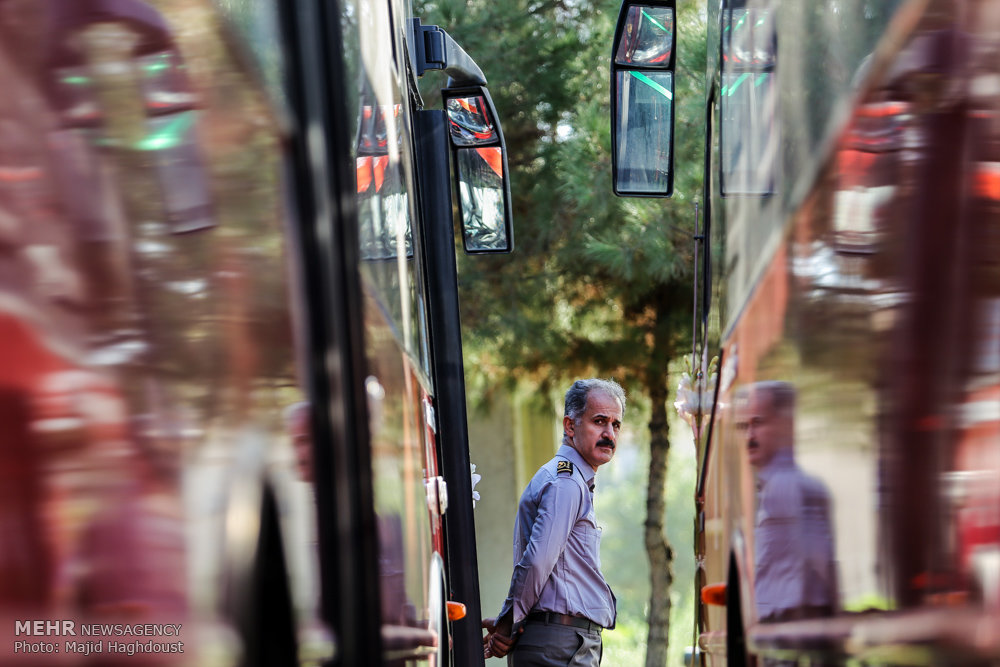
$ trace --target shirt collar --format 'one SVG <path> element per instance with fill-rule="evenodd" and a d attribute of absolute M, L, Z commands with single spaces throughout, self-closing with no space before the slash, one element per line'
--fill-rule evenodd
<path fill-rule="evenodd" d="M 591 465 L 587 463 L 576 449 L 572 446 L 563 444 L 558 448 L 557 455 L 567 459 L 573 463 L 580 471 L 587 485 L 591 486 L 596 475 Z"/>
<path fill-rule="evenodd" d="M 783 447 L 776 451 L 772 458 L 763 466 L 759 470 L 757 474 L 759 484 L 762 486 L 779 470 L 794 467 L 794 455 L 791 447 Z"/>

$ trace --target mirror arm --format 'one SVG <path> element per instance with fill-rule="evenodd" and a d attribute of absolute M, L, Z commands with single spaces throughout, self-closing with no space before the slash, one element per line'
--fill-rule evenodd
<path fill-rule="evenodd" d="M 476 63 L 448 33 L 435 25 L 422 25 L 420 18 L 412 18 L 411 23 L 411 42 L 414 51 L 411 55 L 416 76 L 420 78 L 427 70 L 443 70 L 449 77 L 448 87 L 459 86 L 485 86 L 487 82 L 484 74 Z"/>

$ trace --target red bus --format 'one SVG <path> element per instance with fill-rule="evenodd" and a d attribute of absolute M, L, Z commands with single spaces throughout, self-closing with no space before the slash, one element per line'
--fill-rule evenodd
<path fill-rule="evenodd" d="M 697 665 L 779 664 L 984 665 L 1000 661 L 1000 194 L 1000 3 L 934 0 L 878 3 L 817 0 L 795 3 L 724 0 L 709 6 L 704 205 L 706 217 L 696 300 L 695 388 L 701 392 L 691 411 L 700 466 L 696 497 Z M 630 99 L 618 93 L 619 176 L 672 168 L 665 160 L 652 165 L 641 153 L 630 163 L 629 138 L 658 125 L 631 114 Z M 667 40 L 665 31 L 637 17 L 622 40 Z M 624 78 L 657 70 L 638 58 L 614 65 Z M 665 194 L 648 175 L 638 194 Z M 636 2 L 636 16 L 672 3 Z M 781 454 L 764 456 L 770 441 Z"/>
<path fill-rule="evenodd" d="M 453 186 L 467 252 L 508 252 L 513 244 L 503 135 L 480 70 L 446 32 L 411 16 L 408 3 L 383 0 L 10 0 L 0 7 L 0 343 L 0 662 L 7 664 L 334 665 L 477 664 L 482 658 L 452 213 Z M 440 111 L 425 107 L 414 82 L 435 68 L 451 77 Z"/>

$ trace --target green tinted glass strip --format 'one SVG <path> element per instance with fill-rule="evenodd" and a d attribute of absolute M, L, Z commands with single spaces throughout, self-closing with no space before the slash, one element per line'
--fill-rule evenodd
<path fill-rule="evenodd" d="M 668 32 L 668 29 L 643 9 L 641 11 L 641 15 L 656 27 L 665 32 Z"/>
<path fill-rule="evenodd" d="M 732 96 L 739 87 L 750 75 L 749 73 L 744 73 L 738 77 L 736 81 L 731 84 L 728 89 L 724 90 L 724 95 Z"/>
<path fill-rule="evenodd" d="M 669 100 L 672 100 L 672 92 L 664 86 L 642 73 L 635 71 L 631 71 L 630 74 L 637 79 L 655 90 Z"/>

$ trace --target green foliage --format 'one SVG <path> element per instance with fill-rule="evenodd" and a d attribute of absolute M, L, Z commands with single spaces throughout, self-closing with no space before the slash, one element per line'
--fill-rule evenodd
<path fill-rule="evenodd" d="M 646 609 L 649 597 L 648 565 L 644 549 L 642 519 L 645 512 L 645 497 L 636 491 L 643 486 L 648 458 L 648 445 L 641 433 L 636 433 L 636 444 L 627 443 L 621 448 L 611 468 L 601 473 L 600 490 L 597 496 L 597 514 L 603 529 L 601 556 L 603 570 L 618 599 L 618 624 L 614 631 L 605 633 L 605 665 L 642 665 L 646 646 Z M 694 558 L 693 533 L 694 509 L 692 501 L 696 479 L 696 463 L 689 430 L 677 420 L 672 420 L 673 432 L 685 434 L 678 437 L 679 445 L 670 450 L 671 475 L 666 489 L 667 499 L 664 520 L 667 535 L 676 555 L 673 565 L 675 581 L 670 593 L 672 601 L 668 666 L 682 665 L 684 647 L 692 645 L 694 622 Z M 630 405 L 628 422 L 637 425 L 649 418 L 648 406 Z"/>
<path fill-rule="evenodd" d="M 699 6 L 685 3 L 679 10 L 680 46 L 678 59 L 675 197 L 670 201 L 616 198 L 611 191 L 609 65 L 612 35 L 619 4 L 605 0 L 592 3 L 519 0 L 497 3 L 476 0 L 431 0 L 417 4 L 416 13 L 443 26 L 483 67 L 500 115 L 509 149 L 517 249 L 511 257 L 462 259 L 460 268 L 470 374 L 485 373 L 484 378 L 469 385 L 494 388 L 517 376 L 543 387 L 580 372 L 614 374 L 633 388 L 641 387 L 639 369 L 665 366 L 675 347 L 688 339 L 691 294 L 693 201 L 700 197 L 703 136 L 704 19 Z M 425 90 L 427 105 L 437 105 L 436 92 Z M 655 327 L 668 327 L 668 334 L 656 336 Z M 653 344 L 653 340 L 668 341 L 667 350 Z"/>
<path fill-rule="evenodd" d="M 616 628 L 603 634 L 603 656 L 602 663 L 609 665 L 639 665 L 643 664 L 646 647 L 646 625 L 643 617 L 627 616 L 620 614 Z"/>

